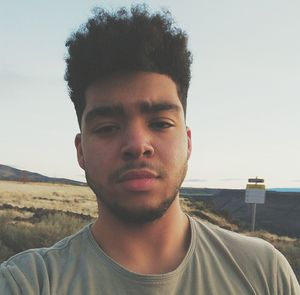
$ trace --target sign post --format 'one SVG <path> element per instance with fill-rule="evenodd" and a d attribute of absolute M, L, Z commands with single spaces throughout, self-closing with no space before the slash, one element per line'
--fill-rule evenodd
<path fill-rule="evenodd" d="M 265 202 L 265 190 L 264 179 L 260 179 L 256 177 L 257 178 L 252 178 L 248 179 L 248 183 L 246 187 L 245 200 L 246 203 L 252 203 L 252 215 L 251 230 L 254 231 L 255 229 L 256 209 L 256 205 L 259 204 L 264 204 Z"/>

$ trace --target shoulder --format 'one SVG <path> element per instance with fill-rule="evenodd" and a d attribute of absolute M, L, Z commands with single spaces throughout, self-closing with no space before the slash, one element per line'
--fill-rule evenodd
<path fill-rule="evenodd" d="M 251 237 L 224 229 L 220 227 L 198 219 L 193 218 L 192 223 L 194 228 L 196 245 L 200 252 L 209 253 L 221 262 L 220 263 L 233 266 L 243 272 L 255 271 L 262 272 L 268 275 L 268 279 L 273 280 L 272 275 L 274 274 L 273 270 L 276 265 L 277 255 L 277 251 L 271 244 L 264 240 L 256 237 Z"/>
<path fill-rule="evenodd" d="M 44 289 L 47 286 L 51 273 L 55 271 L 57 272 L 66 261 L 78 251 L 82 251 L 82 241 L 85 240 L 86 231 L 88 231 L 88 227 L 84 227 L 81 231 L 58 242 L 51 247 L 47 248 L 32 249 L 16 254 L 0 265 L 0 292 L 3 285 L 11 288 L 12 290 L 17 288 L 21 290 L 28 289 L 26 294 L 32 294 L 33 290 L 37 290 L 42 285 Z M 18 294 L 16 291 L 12 294 Z"/>
<path fill-rule="evenodd" d="M 275 253 L 275 248 L 268 242 L 260 238 L 252 237 L 224 229 L 216 225 L 200 220 L 196 218 L 191 218 L 193 224 L 195 229 L 195 233 L 198 239 L 202 240 L 206 240 L 209 244 L 214 245 L 219 245 L 224 247 L 231 251 L 231 252 L 240 251 L 244 252 L 247 251 L 254 254 L 262 254 L 269 253 L 272 257 Z M 256 253 L 257 249 L 259 249 L 259 253 Z"/>
<path fill-rule="evenodd" d="M 240 249 L 240 247 L 246 247 L 246 249 L 256 249 L 257 247 L 263 250 L 269 251 L 273 252 L 275 248 L 268 242 L 260 238 L 255 237 L 251 237 L 243 234 L 227 230 L 218 226 L 205 221 L 201 220 L 197 218 L 191 218 L 191 221 L 194 227 L 195 231 L 197 237 L 201 239 L 206 239 L 212 243 L 215 241 L 224 245 L 222 246 L 227 246 L 234 250 L 235 248 Z"/>
<path fill-rule="evenodd" d="M 234 269 L 250 281 L 263 286 L 271 286 L 278 290 L 278 294 L 298 294 L 299 290 L 299 285 L 292 269 L 285 257 L 270 243 L 262 239 L 248 236 L 227 230 L 212 224 L 204 222 L 198 219 L 191 218 L 194 229 L 197 248 L 206 253 L 209 253 L 223 265 L 227 265 L 230 269 Z"/>

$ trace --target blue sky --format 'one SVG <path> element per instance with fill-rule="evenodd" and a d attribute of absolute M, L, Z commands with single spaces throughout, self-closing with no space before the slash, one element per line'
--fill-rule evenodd
<path fill-rule="evenodd" d="M 153 0 L 146 3 L 155 10 L 164 7 L 171 11 L 176 21 L 189 35 L 189 46 L 193 54 L 192 80 L 189 96 L 187 122 L 193 133 L 193 151 L 185 184 L 194 186 L 244 188 L 249 177 L 264 177 L 268 187 L 300 187 L 300 139 L 299 135 L 300 119 L 299 113 L 300 107 L 300 2 L 295 0 L 263 0 L 241 1 L 193 0 L 179 1 Z M 0 163 L 53 176 L 84 180 L 83 172 L 77 165 L 73 138 L 78 131 L 76 117 L 63 79 L 64 71 L 65 41 L 72 32 L 91 15 L 91 9 L 98 5 L 110 8 L 130 5 L 130 1 L 12 1 L 1 1 L 0 22 L 1 45 L 0 73 Z"/>

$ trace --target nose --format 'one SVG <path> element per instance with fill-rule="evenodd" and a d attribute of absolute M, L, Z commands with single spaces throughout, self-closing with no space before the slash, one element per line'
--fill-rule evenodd
<path fill-rule="evenodd" d="M 135 160 L 141 158 L 149 158 L 153 156 L 154 154 L 154 149 L 151 143 L 150 136 L 148 132 L 141 127 L 136 125 L 135 125 L 128 127 L 125 133 L 124 133 L 122 146 L 121 150 L 122 158 L 125 160 Z"/>

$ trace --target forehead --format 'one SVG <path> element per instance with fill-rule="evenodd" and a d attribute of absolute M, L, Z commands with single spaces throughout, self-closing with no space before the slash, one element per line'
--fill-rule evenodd
<path fill-rule="evenodd" d="M 112 106 L 121 108 L 125 111 L 134 108 L 142 111 L 156 104 L 170 104 L 175 105 L 182 109 L 181 103 L 179 99 L 176 84 L 168 76 L 156 73 L 148 72 L 137 72 L 135 73 L 125 74 L 113 77 L 93 84 L 88 87 L 85 93 L 86 105 L 84 113 L 86 113 L 97 107 L 104 106 Z"/>

